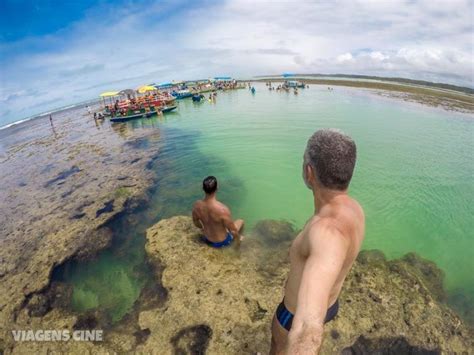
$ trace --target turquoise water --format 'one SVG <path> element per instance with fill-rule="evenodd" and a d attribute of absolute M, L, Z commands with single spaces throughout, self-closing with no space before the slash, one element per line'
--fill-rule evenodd
<path fill-rule="evenodd" d="M 474 167 L 472 160 L 474 149 L 474 122 L 472 117 L 378 97 L 356 89 L 336 88 L 332 91 L 316 86 L 300 91 L 298 95 L 268 91 L 264 85 L 257 85 L 257 92 L 254 96 L 247 90 L 219 92 L 216 102 L 193 103 L 190 99 L 181 101 L 178 112 L 164 117 L 127 123 L 127 128 L 142 127 L 161 131 L 163 149 L 153 168 L 157 173 L 158 181 L 151 193 L 151 203 L 128 216 L 112 225 L 117 240 L 111 249 L 102 253 L 99 259 L 79 266 L 70 265 L 60 278 L 74 285 L 73 308 L 80 310 L 99 308 L 108 310 L 116 321 L 128 312 L 144 287 L 150 280 L 143 264 L 144 230 L 162 218 L 178 214 L 189 214 L 193 201 L 201 196 L 200 185 L 205 175 L 216 175 L 220 184 L 220 198 L 231 207 L 234 218 L 245 218 L 249 230 L 260 219 L 286 219 L 301 228 L 313 211 L 312 196 L 301 178 L 302 155 L 308 138 L 315 130 L 326 127 L 336 127 L 351 135 L 358 145 L 358 160 L 350 192 L 361 204 L 365 210 L 367 225 L 364 249 L 381 248 L 390 259 L 414 251 L 434 262 L 446 272 L 445 287 L 456 296 L 457 308 L 472 308 L 474 291 L 473 264 Z"/>

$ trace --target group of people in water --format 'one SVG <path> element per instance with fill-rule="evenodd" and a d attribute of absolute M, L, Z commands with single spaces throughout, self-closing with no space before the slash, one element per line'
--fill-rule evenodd
<path fill-rule="evenodd" d="M 105 116 L 100 112 L 98 113 L 96 112 L 95 111 L 93 116 L 95 121 L 96 120 L 98 119 L 100 120 L 105 119 Z"/>
<path fill-rule="evenodd" d="M 273 90 L 280 91 L 290 92 L 291 89 L 293 89 L 293 92 L 296 96 L 298 93 L 298 87 L 303 88 L 309 88 L 309 85 L 303 84 L 305 83 L 300 83 L 299 86 L 290 86 L 287 81 L 275 87 L 276 86 L 273 86 L 271 81 L 269 82 L 267 82 L 266 85 L 271 92 Z"/>
<path fill-rule="evenodd" d="M 302 174 L 305 185 L 312 191 L 315 212 L 294 240 L 289 250 L 290 268 L 284 291 L 284 298 L 276 308 L 271 327 L 272 331 L 271 354 L 314 354 L 319 352 L 322 343 L 324 324 L 331 321 L 337 316 L 339 309 L 338 299 L 343 283 L 357 256 L 364 238 L 365 226 L 364 212 L 358 202 L 348 195 L 348 189 L 353 173 L 356 161 L 356 144 L 347 134 L 333 129 L 323 129 L 315 132 L 309 139 L 304 153 Z M 218 182 L 215 176 L 207 176 L 203 182 L 204 198 L 195 203 L 192 212 L 193 224 L 201 230 L 203 242 L 214 248 L 228 247 L 233 244 L 240 245 L 244 223 L 243 219 L 233 219 L 230 209 L 217 199 Z"/>
<path fill-rule="evenodd" d="M 213 91 L 215 92 L 211 92 L 209 95 L 209 99 L 208 97 L 209 102 L 214 101 L 216 100 L 217 96 L 217 91 Z"/>

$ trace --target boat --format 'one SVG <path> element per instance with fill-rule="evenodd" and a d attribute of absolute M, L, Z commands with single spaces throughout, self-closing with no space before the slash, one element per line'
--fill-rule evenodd
<path fill-rule="evenodd" d="M 291 80 L 293 81 L 288 80 L 286 81 L 285 81 L 284 85 L 291 88 L 305 88 L 306 86 L 303 82 L 297 81 Z"/>
<path fill-rule="evenodd" d="M 198 91 L 201 93 L 205 93 L 210 92 L 215 90 L 215 89 L 214 85 L 208 83 L 206 84 L 200 85 Z"/>
<path fill-rule="evenodd" d="M 124 122 L 135 119 L 146 118 L 150 117 L 157 114 L 158 111 L 154 110 L 156 111 L 143 112 L 135 113 L 128 115 L 111 117 L 110 120 L 112 122 Z"/>
<path fill-rule="evenodd" d="M 176 109 L 177 107 L 177 105 L 173 105 L 171 106 L 165 106 L 161 107 L 161 112 L 164 113 L 170 112 Z"/>
<path fill-rule="evenodd" d="M 189 90 L 185 89 L 184 90 L 174 91 L 170 94 L 174 97 L 179 100 L 182 99 L 187 98 L 192 96 L 192 94 Z"/>
<path fill-rule="evenodd" d="M 158 106 L 170 106 L 175 105 L 176 99 L 177 98 L 167 92 L 162 92 L 156 96 L 156 99 L 159 101 L 160 105 Z"/>

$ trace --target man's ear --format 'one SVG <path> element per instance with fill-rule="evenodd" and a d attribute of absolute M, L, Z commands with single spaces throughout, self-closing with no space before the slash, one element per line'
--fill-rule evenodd
<path fill-rule="evenodd" d="M 312 184 L 313 185 L 315 181 L 315 176 L 314 171 L 311 165 L 310 164 L 306 164 L 305 170 L 306 168 L 306 174 L 308 182 Z"/>

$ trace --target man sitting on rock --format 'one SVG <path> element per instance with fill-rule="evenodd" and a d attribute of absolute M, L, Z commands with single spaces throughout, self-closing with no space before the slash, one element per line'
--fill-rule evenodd
<path fill-rule="evenodd" d="M 290 268 L 286 285 L 284 299 L 278 307 L 272 323 L 272 335 L 271 354 L 285 353 L 290 354 L 318 354 L 322 342 L 323 326 L 337 315 L 339 305 L 338 299 L 343 283 L 357 256 L 364 237 L 365 221 L 363 210 L 357 202 L 348 195 L 347 191 L 354 169 L 356 158 L 356 147 L 354 141 L 348 136 L 336 130 L 325 129 L 316 132 L 309 140 L 304 154 L 303 173 L 304 182 L 313 192 L 315 213 L 306 224 L 302 231 L 294 240 L 289 252 Z"/>
<path fill-rule="evenodd" d="M 241 239 L 239 233 L 245 222 L 241 219 L 233 221 L 229 208 L 225 205 L 217 200 L 216 196 L 217 188 L 217 179 L 213 176 L 208 176 L 203 181 L 203 188 L 205 195 L 203 199 L 196 202 L 193 208 L 192 215 L 194 224 L 203 231 L 203 240 L 209 245 L 213 247 L 218 248 L 230 245 L 234 239 L 239 244 Z"/>

